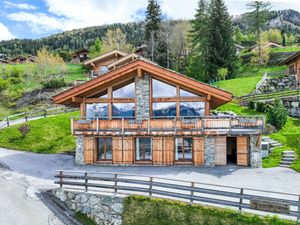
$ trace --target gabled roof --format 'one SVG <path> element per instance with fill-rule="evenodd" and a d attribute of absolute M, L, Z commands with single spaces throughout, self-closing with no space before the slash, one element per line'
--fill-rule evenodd
<path fill-rule="evenodd" d="M 141 57 L 135 60 L 105 74 L 59 94 L 53 97 L 54 104 L 60 104 L 69 105 L 74 104 L 72 101 L 73 97 L 84 97 L 91 93 L 95 92 L 99 89 L 106 87 L 107 84 L 115 80 L 121 80 L 122 77 L 126 78 L 130 74 L 135 71 L 142 71 L 146 72 L 156 78 L 173 84 L 177 84 L 184 88 L 192 91 L 196 93 L 200 93 L 205 95 L 209 95 L 211 99 L 210 102 L 213 109 L 228 102 L 232 100 L 232 93 L 228 92 L 212 86 L 195 80 L 189 77 L 171 70 L 161 67 L 147 60 L 143 60 Z"/>
<path fill-rule="evenodd" d="M 234 44 L 235 47 L 240 49 L 244 49 L 245 47 L 242 46 L 237 44 Z"/>
<path fill-rule="evenodd" d="M 278 64 L 280 65 L 284 65 L 288 64 L 292 61 L 296 59 L 298 57 L 300 57 L 300 51 L 292 55 L 283 61 Z"/>
<path fill-rule="evenodd" d="M 0 62 L 8 64 L 10 62 L 4 59 L 1 59 L 0 57 Z"/>
<path fill-rule="evenodd" d="M 154 63 L 150 61 L 135 53 L 131 53 L 129 54 L 124 57 L 123 57 L 116 61 L 108 65 L 107 68 L 110 69 L 119 67 L 132 61 L 138 59 L 143 59 L 144 61 L 148 61 L 152 63 Z"/>
<path fill-rule="evenodd" d="M 123 57 L 127 55 L 127 54 L 118 50 L 114 50 L 109 52 L 108 52 L 97 57 L 93 59 L 87 60 L 89 61 L 84 62 L 85 67 L 86 66 L 98 61 L 103 60 L 107 58 L 109 58 L 115 56 L 119 56 Z"/>

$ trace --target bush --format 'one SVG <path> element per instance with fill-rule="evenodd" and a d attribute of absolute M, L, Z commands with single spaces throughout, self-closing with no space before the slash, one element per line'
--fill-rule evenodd
<path fill-rule="evenodd" d="M 256 111 L 261 112 L 266 112 L 266 103 L 261 102 L 257 102 L 256 105 Z"/>
<path fill-rule="evenodd" d="M 60 79 L 53 79 L 46 81 L 42 83 L 43 89 L 57 89 L 62 87 L 66 87 L 67 85 L 67 84 L 63 78 L 58 78 Z"/>
<path fill-rule="evenodd" d="M 288 115 L 287 111 L 280 100 L 276 99 L 273 106 L 268 109 L 267 116 L 267 122 L 273 125 L 279 130 L 285 125 L 287 121 Z"/>
<path fill-rule="evenodd" d="M 18 129 L 20 133 L 22 136 L 22 138 L 25 138 L 28 133 L 29 135 L 30 131 L 30 126 L 28 124 L 25 124 L 21 125 Z"/>
<path fill-rule="evenodd" d="M 253 109 L 251 110 L 255 110 L 255 102 L 251 101 L 248 103 L 248 108 Z"/>
<path fill-rule="evenodd" d="M 8 88 L 8 81 L 1 79 L 0 80 L 0 95 L 1 93 L 2 92 Z"/>

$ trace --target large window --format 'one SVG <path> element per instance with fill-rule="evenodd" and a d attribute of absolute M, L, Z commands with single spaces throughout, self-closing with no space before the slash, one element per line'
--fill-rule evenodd
<path fill-rule="evenodd" d="M 158 117 L 165 117 L 176 116 L 176 103 L 174 102 L 161 102 L 157 103 L 153 103 L 152 112 L 153 110 L 153 116 Z"/>
<path fill-rule="evenodd" d="M 180 116 L 186 117 L 191 116 L 204 116 L 205 114 L 205 103 L 203 102 L 180 102 Z"/>
<path fill-rule="evenodd" d="M 92 104 L 87 104 L 86 107 L 86 117 L 89 119 L 105 117 L 109 116 L 108 115 L 108 104 L 106 103 L 96 103 Z"/>
<path fill-rule="evenodd" d="M 176 97 L 176 87 L 165 83 L 155 79 L 153 79 L 152 82 L 152 95 L 154 98 L 157 97 L 161 98 L 162 97 Z"/>
<path fill-rule="evenodd" d="M 180 89 L 180 97 L 200 97 L 200 96 L 195 94 L 182 89 Z"/>
<path fill-rule="evenodd" d="M 112 161 L 112 138 L 98 138 L 97 141 L 97 160 L 100 161 Z"/>
<path fill-rule="evenodd" d="M 151 161 L 152 159 L 152 139 L 147 137 L 142 137 L 144 138 L 138 137 L 140 138 L 136 138 L 136 153 L 135 155 L 136 161 Z"/>
<path fill-rule="evenodd" d="M 112 116 L 115 117 L 119 117 L 130 118 L 135 116 L 135 104 L 133 103 L 113 103 L 112 106 Z"/>
<path fill-rule="evenodd" d="M 131 83 L 127 85 L 116 89 L 113 92 L 113 98 L 134 98 L 135 96 L 135 83 Z"/>
<path fill-rule="evenodd" d="M 192 161 L 193 157 L 192 158 L 193 140 L 192 138 L 176 138 L 176 143 L 175 156 L 175 160 L 178 161 Z"/>

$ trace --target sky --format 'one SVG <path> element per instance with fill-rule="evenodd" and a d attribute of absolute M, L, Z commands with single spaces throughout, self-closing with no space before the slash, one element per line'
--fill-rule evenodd
<path fill-rule="evenodd" d="M 144 15 L 148 0 L 0 0 L 0 40 L 8 40 L 14 38 L 30 38 L 34 39 L 47 36 L 64 31 L 91 26 L 116 23 L 120 22 L 122 23 L 134 21 L 140 21 L 144 19 Z M 171 19 L 192 19 L 194 15 L 198 0 L 158 0 L 161 6 L 164 15 Z M 250 0 L 225 0 L 226 4 L 231 15 L 238 15 L 247 11 L 247 4 Z M 292 9 L 300 11 L 300 0 L 270 0 L 273 10 L 284 9 Z"/>

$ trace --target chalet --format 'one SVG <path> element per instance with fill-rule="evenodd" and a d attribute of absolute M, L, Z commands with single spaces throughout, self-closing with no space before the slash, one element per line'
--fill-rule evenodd
<path fill-rule="evenodd" d="M 272 48 L 270 49 L 283 48 L 283 46 L 275 42 L 269 41 L 266 45 L 262 46 L 265 48 L 266 47 Z M 251 51 L 257 50 L 258 46 L 259 45 L 255 45 L 251 47 L 250 50 Z"/>
<path fill-rule="evenodd" d="M 8 61 L 4 59 L 1 59 L 0 57 L 0 64 L 9 64 L 9 61 Z"/>
<path fill-rule="evenodd" d="M 103 165 L 107 164 L 122 165 L 185 165 L 204 166 L 225 165 L 231 163 L 243 166 L 260 167 L 261 163 L 260 143 L 264 125 L 264 118 L 256 117 L 222 116 L 212 116 L 210 111 L 232 100 L 232 94 L 173 71 L 163 68 L 152 62 L 140 57 L 128 61 L 120 62 L 106 73 L 71 89 L 54 96 L 53 103 L 80 108 L 80 116 L 71 118 L 71 133 L 76 136 L 76 162 L 80 164 L 96 164 Z M 103 56 L 107 61 L 107 65 L 123 55 L 118 52 Z M 98 61 L 90 62 L 89 65 Z"/>
<path fill-rule="evenodd" d="M 300 81 L 300 51 L 289 57 L 280 63 L 279 65 L 287 65 L 288 67 L 288 74 L 291 75 L 296 75 L 297 80 Z"/>
<path fill-rule="evenodd" d="M 127 55 L 127 54 L 117 50 L 113 50 L 93 59 L 84 62 L 84 66 L 90 68 L 91 72 L 91 76 L 94 77 L 102 75 L 108 72 L 109 71 L 108 66 L 109 65 L 117 61 Z"/>
<path fill-rule="evenodd" d="M 23 64 L 27 62 L 27 57 L 23 56 L 18 56 L 16 57 L 12 59 L 11 58 L 11 63 L 16 64 Z"/>
<path fill-rule="evenodd" d="M 237 44 L 234 44 L 235 50 L 236 48 L 236 53 L 238 54 L 242 53 L 240 52 L 242 51 L 246 48 L 242 46 Z"/>
<path fill-rule="evenodd" d="M 83 62 L 89 59 L 89 51 L 87 49 L 83 48 L 84 49 L 81 49 L 77 51 L 75 51 L 72 55 L 72 61 L 75 62 Z"/>

